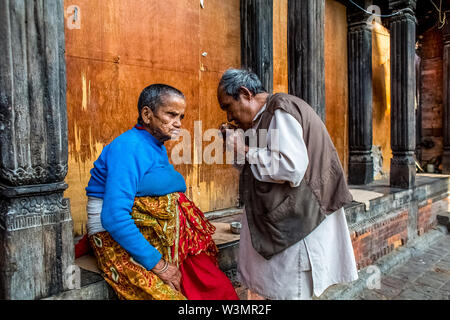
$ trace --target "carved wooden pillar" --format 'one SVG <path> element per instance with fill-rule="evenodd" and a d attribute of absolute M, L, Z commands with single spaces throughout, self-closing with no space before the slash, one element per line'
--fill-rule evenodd
<path fill-rule="evenodd" d="M 261 81 L 264 87 L 268 92 L 272 92 L 273 88 L 273 0 L 241 0 L 240 4 L 241 28 L 241 63 L 243 68 L 248 68 L 257 74 Z"/>
<path fill-rule="evenodd" d="M 422 97 L 420 93 L 422 80 L 421 75 L 422 62 L 420 57 L 421 55 L 419 50 L 416 50 L 415 64 L 416 72 L 416 112 L 416 148 L 415 153 L 417 161 L 421 164 L 422 156 L 422 149 L 421 145 L 422 135 Z"/>
<path fill-rule="evenodd" d="M 443 115 L 443 135 L 444 133 L 443 142 L 443 173 L 450 174 L 450 23 L 448 20 L 443 30 L 443 38 L 444 42 L 443 55 L 443 71 L 444 75 L 443 84 L 444 91 L 443 94 L 443 110 L 444 108 Z"/>
<path fill-rule="evenodd" d="M 240 0 L 240 7 L 241 31 L 241 63 L 243 68 L 249 69 L 256 73 L 260 79 L 263 86 L 267 92 L 272 93 L 273 89 L 273 0 Z M 239 187 L 240 193 L 242 192 L 244 175 L 240 174 Z M 239 197 L 239 206 L 243 206 L 243 199 L 241 195 Z"/>
<path fill-rule="evenodd" d="M 373 181 L 373 158 L 371 153 L 372 149 L 372 26 L 367 23 L 369 16 L 360 10 L 354 7 L 347 8 L 348 32 L 348 77 L 349 99 L 349 164 L 348 179 L 350 184 L 366 184 Z M 360 5 L 366 8 L 365 1 L 360 1 Z"/>
<path fill-rule="evenodd" d="M 413 188 L 416 174 L 414 157 L 416 136 L 415 129 L 415 89 L 416 91 L 415 62 L 416 20 L 414 13 L 416 6 L 416 0 L 390 0 L 389 5 L 393 12 L 399 13 L 390 19 L 390 47 L 391 69 L 391 146 L 393 154 L 390 170 L 390 184 L 392 187 L 405 188 Z"/>
<path fill-rule="evenodd" d="M 73 264 L 73 229 L 68 199 L 63 199 L 63 192 L 67 187 L 64 181 L 67 171 L 68 146 L 67 139 L 66 92 L 64 24 L 63 0 L 37 0 L 33 1 L 0 1 L 0 212 L 0 299 L 40 299 L 70 288 L 66 272 Z"/>
<path fill-rule="evenodd" d="M 325 87 L 324 44 L 324 28 L 325 0 L 288 0 L 288 71 L 289 93 L 299 97 L 306 101 L 316 112 L 321 118 L 325 122 Z"/>

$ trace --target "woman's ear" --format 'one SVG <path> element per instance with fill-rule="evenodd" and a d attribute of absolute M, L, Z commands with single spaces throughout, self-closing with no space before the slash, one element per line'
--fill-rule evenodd
<path fill-rule="evenodd" d="M 150 124 L 151 121 L 153 117 L 153 112 L 148 106 L 144 106 L 141 110 L 141 116 L 142 120 L 146 125 Z"/>

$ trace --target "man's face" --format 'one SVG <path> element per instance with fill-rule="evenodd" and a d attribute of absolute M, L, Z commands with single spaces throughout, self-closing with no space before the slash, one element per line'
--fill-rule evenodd
<path fill-rule="evenodd" d="M 240 94 L 238 101 L 231 96 L 225 93 L 221 86 L 218 89 L 218 101 L 221 107 L 227 114 L 227 122 L 234 122 L 235 125 L 244 130 L 246 130 L 252 127 L 253 119 L 251 110 L 250 105 L 250 97 L 245 96 L 244 94 Z"/>

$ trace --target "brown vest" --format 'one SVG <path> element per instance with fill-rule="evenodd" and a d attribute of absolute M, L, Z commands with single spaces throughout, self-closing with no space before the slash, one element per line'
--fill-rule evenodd
<path fill-rule="evenodd" d="M 303 131 L 303 137 L 307 149 L 309 164 L 301 184 L 293 189 L 288 182 L 282 184 L 262 182 L 254 178 L 249 163 L 245 163 L 241 176 L 240 196 L 244 203 L 253 246 L 257 252 L 267 259 L 280 252 L 304 238 L 310 233 L 325 219 L 326 215 L 331 214 L 352 201 L 352 197 L 348 189 L 345 177 L 338 155 L 324 124 L 315 112 L 306 102 L 299 98 L 288 94 L 279 93 L 268 97 L 266 104 L 266 110 L 262 113 L 260 122 L 257 129 L 268 129 L 272 118 L 276 109 L 282 109 L 294 117 L 301 124 Z M 291 137 L 278 137 L 283 140 Z"/>

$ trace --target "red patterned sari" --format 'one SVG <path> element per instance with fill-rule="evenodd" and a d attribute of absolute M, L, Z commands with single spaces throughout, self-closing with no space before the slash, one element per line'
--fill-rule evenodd
<path fill-rule="evenodd" d="M 127 299 L 134 300 L 139 299 L 172 300 L 178 299 L 201 300 L 233 300 L 238 298 L 230 281 L 218 267 L 217 258 L 218 250 L 212 238 L 215 228 L 204 216 L 204 215 L 184 193 L 174 193 L 159 197 L 136 197 L 131 215 L 141 232 L 151 245 L 160 251 L 164 259 L 178 266 L 182 275 L 181 282 L 181 292 L 176 291 L 167 285 L 155 274 L 139 264 L 106 232 L 101 232 L 88 237 L 97 259 L 97 263 L 105 279 L 112 287 L 120 299 Z"/>

